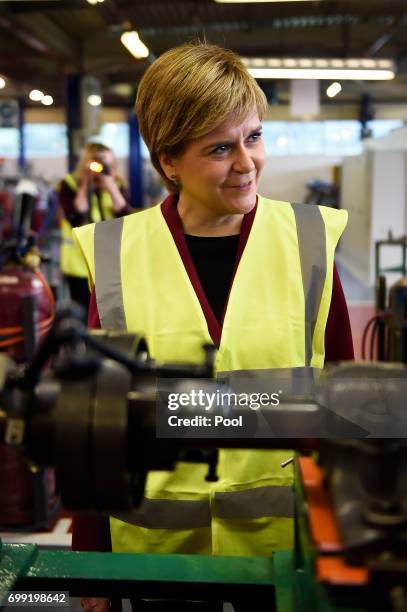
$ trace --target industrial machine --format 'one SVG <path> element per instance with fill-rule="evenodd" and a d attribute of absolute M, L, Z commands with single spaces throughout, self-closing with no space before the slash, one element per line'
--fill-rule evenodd
<path fill-rule="evenodd" d="M 208 392 L 217 388 L 213 375 L 214 348 L 207 346 L 203 365 L 159 364 L 150 359 L 145 341 L 136 335 L 86 330 L 71 310 L 57 313 L 54 325 L 30 364 L 22 369 L 3 354 L 0 364 L 1 398 L 0 436 L 7 444 L 19 447 L 37 464 L 56 466 L 64 503 L 72 509 L 111 513 L 132 511 L 140 502 L 148 470 L 172 468 L 178 459 L 205 462 L 213 476 L 213 452 L 214 447 L 263 448 L 296 448 L 302 456 L 296 458 L 296 550 L 275 553 L 272 558 L 222 557 L 63 552 L 43 551 L 29 545 L 4 545 L 0 550 L 0 591 L 68 590 L 74 595 L 158 598 L 214 601 L 253 600 L 264 602 L 262 609 L 294 612 L 325 610 L 385 610 L 399 612 L 407 610 L 407 420 L 405 406 L 407 370 L 403 364 L 344 364 L 333 369 L 306 395 L 287 395 L 286 401 L 258 412 L 240 406 L 241 418 L 268 421 L 269 436 L 210 438 L 157 438 L 157 379 L 164 392 L 190 390 L 192 381 L 198 381 Z M 191 417 L 194 406 L 184 405 L 178 414 Z M 225 415 L 225 410 L 221 404 L 213 414 Z M 304 430 L 302 421 L 311 422 Z"/>
<path fill-rule="evenodd" d="M 362 339 L 362 359 L 368 358 L 372 360 L 376 358 L 380 361 L 387 361 L 407 363 L 407 331 L 406 327 L 407 319 L 407 261 L 406 257 L 407 249 L 407 236 L 394 237 L 390 231 L 388 237 L 375 242 L 375 270 L 376 276 L 375 299 L 375 315 L 367 322 Z M 388 267 L 383 267 L 383 249 L 394 249 L 398 248 L 401 256 L 399 265 Z M 388 288 L 386 273 L 402 273 L 401 278 Z"/>
<path fill-rule="evenodd" d="M 313 179 L 307 183 L 307 194 L 305 199 L 305 203 L 310 204 L 322 205 L 329 206 L 333 208 L 339 208 L 339 187 L 335 183 L 327 182 L 317 179 Z"/>

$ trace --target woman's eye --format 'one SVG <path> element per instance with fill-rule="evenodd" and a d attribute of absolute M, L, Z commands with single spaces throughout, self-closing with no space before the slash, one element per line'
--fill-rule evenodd
<path fill-rule="evenodd" d="M 262 136 L 262 132 L 256 132 L 252 134 L 251 134 L 249 138 L 250 141 L 254 142 L 260 140 Z"/>
<path fill-rule="evenodd" d="M 220 154 L 224 153 L 228 151 L 230 147 L 229 146 L 229 145 L 224 144 L 226 145 L 221 145 L 215 148 L 212 152 L 214 154 Z"/>

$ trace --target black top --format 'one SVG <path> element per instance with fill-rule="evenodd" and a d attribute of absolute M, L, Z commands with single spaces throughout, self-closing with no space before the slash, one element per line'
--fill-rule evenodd
<path fill-rule="evenodd" d="M 186 242 L 197 273 L 204 292 L 216 318 L 221 323 L 226 302 L 229 292 L 239 241 L 239 235 L 235 235 L 223 237 L 201 237 L 185 235 Z"/>

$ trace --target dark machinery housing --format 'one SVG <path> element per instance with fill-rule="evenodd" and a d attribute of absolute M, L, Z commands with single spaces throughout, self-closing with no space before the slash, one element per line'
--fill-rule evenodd
<path fill-rule="evenodd" d="M 378 404 L 377 399 L 390 394 L 395 409 L 390 419 L 399 418 L 407 375 L 405 366 L 396 364 L 346 365 L 333 369 L 315 389 L 314 398 L 291 397 L 284 406 L 266 414 L 271 424 L 275 421 L 279 436 L 259 439 L 162 439 L 155 437 L 157 379 L 181 377 L 186 387 L 195 378 L 212 385 L 214 351 L 208 347 L 205 362 L 200 366 L 185 364 L 158 364 L 151 360 L 143 338 L 127 334 L 89 333 L 70 312 L 59 313 L 51 331 L 30 364 L 21 370 L 3 355 L 2 362 L 2 438 L 9 444 L 22 447 L 37 464 L 56 466 L 64 502 L 71 508 L 104 512 L 131 512 L 141 499 L 146 473 L 154 469 L 171 469 L 178 459 L 207 462 L 209 472 L 214 459 L 214 446 L 278 448 L 294 447 L 304 455 L 296 461 L 296 550 L 273 554 L 273 559 L 196 557 L 192 566 L 187 556 L 119 555 L 104 553 L 51 553 L 30 549 L 23 569 L 12 546 L 2 546 L 1 563 L 12 563 L 13 571 L 7 574 L 7 590 L 17 583 L 19 589 L 70 589 L 72 593 L 147 597 L 190 598 L 219 601 L 260 595 L 270 601 L 270 609 L 292 610 L 329 609 L 376 610 L 378 601 L 382 610 L 406 610 L 407 601 L 406 585 L 407 553 L 407 431 L 403 415 L 399 422 L 397 439 L 390 429 L 382 440 L 371 438 L 365 426 L 379 422 L 387 429 L 387 403 Z M 325 440 L 317 432 L 327 427 L 326 408 L 331 404 L 335 417 L 340 416 L 340 406 L 353 401 L 354 415 L 361 414 L 366 420 L 358 422 L 359 437 L 342 430 L 342 437 Z M 303 419 L 308 414 L 310 402 L 315 405 L 314 435 L 289 440 L 280 437 L 282 411 L 296 419 L 304 406 Z M 318 465 L 309 452 L 319 449 Z M 365 390 L 373 386 L 378 392 L 370 396 Z M 52 370 L 44 369 L 51 358 Z"/>

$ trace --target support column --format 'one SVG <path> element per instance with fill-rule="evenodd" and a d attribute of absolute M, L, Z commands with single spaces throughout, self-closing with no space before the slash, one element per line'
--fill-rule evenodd
<path fill-rule="evenodd" d="M 75 144 L 75 136 L 82 126 L 81 123 L 81 99 L 80 92 L 81 74 L 71 74 L 66 76 L 66 120 L 68 140 L 68 168 L 70 173 L 74 168 L 77 161 L 77 152 Z"/>
<path fill-rule="evenodd" d="M 18 98 L 18 119 L 19 141 L 18 166 L 20 172 L 24 172 L 26 168 L 26 156 L 25 135 L 24 131 L 25 119 L 25 102 L 23 98 Z"/>
<path fill-rule="evenodd" d="M 129 150 L 129 180 L 131 205 L 136 208 L 143 208 L 143 162 L 141 152 L 141 139 L 137 117 L 132 111 L 129 115 L 129 139 L 130 143 Z"/>

